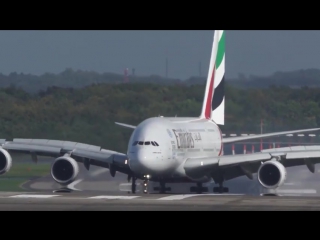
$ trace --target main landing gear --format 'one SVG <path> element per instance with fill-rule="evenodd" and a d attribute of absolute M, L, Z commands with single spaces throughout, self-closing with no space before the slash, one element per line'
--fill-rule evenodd
<path fill-rule="evenodd" d="M 190 190 L 192 192 L 194 192 L 198 194 L 201 194 L 205 192 L 209 192 L 208 187 L 204 187 L 203 188 L 202 183 L 197 183 L 197 186 L 191 187 Z M 214 193 L 224 193 L 229 192 L 229 189 L 227 187 L 223 187 L 223 183 L 219 183 L 219 187 L 214 187 L 213 190 Z"/>
<path fill-rule="evenodd" d="M 190 188 L 191 193 L 192 192 L 197 192 L 195 193 L 200 194 L 204 192 L 208 192 L 208 187 L 204 187 L 203 188 L 202 183 L 197 183 L 197 186 L 193 187 Z"/>
<path fill-rule="evenodd" d="M 165 182 L 164 181 L 160 181 L 160 189 L 159 193 L 162 194 L 166 193 L 166 189 Z"/>
<path fill-rule="evenodd" d="M 229 192 L 229 189 L 227 187 L 223 187 L 223 182 L 220 182 L 219 185 L 219 187 L 214 187 L 213 190 L 214 193 L 225 193 Z"/>
<path fill-rule="evenodd" d="M 154 187 L 154 191 L 159 191 L 160 194 L 164 194 L 168 191 L 171 191 L 171 187 L 166 187 L 166 186 L 165 182 L 161 180 L 160 182 L 159 180 L 159 183 L 160 187 Z"/>
<path fill-rule="evenodd" d="M 132 179 L 131 189 L 131 193 L 135 194 L 136 192 L 136 177 L 133 176 Z"/>

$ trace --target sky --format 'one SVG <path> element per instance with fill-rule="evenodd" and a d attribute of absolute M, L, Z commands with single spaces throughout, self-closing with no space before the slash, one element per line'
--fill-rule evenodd
<path fill-rule="evenodd" d="M 203 31 L 199 30 L 181 31 L 177 30 L 159 31 L 151 30 L 127 31 L 123 30 L 79 31 L 64 30 L 60 31 L 19 31 L 15 30 L 9 31 L 1 30 L 0 35 L 0 73 L 7 75 L 13 72 L 38 75 L 46 73 L 59 73 L 67 69 L 94 71 L 101 73 L 110 72 L 123 74 L 125 68 L 129 68 L 130 72 L 135 67 L 135 75 L 149 75 L 154 74 L 162 76 L 166 76 L 166 59 L 168 59 L 168 77 L 177 78 L 183 80 L 193 76 L 199 76 L 199 63 L 201 63 L 201 76 L 206 76 L 208 69 L 214 30 Z M 235 78 L 240 73 L 247 75 L 256 75 L 263 76 L 270 75 L 277 71 L 288 71 L 312 68 L 320 68 L 320 31 L 294 31 L 277 30 L 273 31 L 259 30 L 243 31 L 226 30 L 226 78 Z"/>

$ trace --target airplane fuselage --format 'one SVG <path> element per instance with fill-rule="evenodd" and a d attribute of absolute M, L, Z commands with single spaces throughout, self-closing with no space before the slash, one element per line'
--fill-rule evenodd
<path fill-rule="evenodd" d="M 150 180 L 166 179 L 167 182 L 186 182 L 191 181 L 186 175 L 183 166 L 184 162 L 189 158 L 215 157 L 220 155 L 222 151 L 222 137 L 220 129 L 212 120 L 193 118 L 174 118 L 157 117 L 150 118 L 142 122 L 136 127 L 131 136 L 128 145 L 128 150 L 127 154 L 130 168 L 136 176 L 150 176 Z"/>

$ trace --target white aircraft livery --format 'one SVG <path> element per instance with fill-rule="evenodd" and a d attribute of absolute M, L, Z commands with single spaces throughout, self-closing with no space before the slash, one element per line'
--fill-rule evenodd
<path fill-rule="evenodd" d="M 225 62 L 225 30 L 215 30 L 209 68 L 202 107 L 199 117 L 154 117 L 146 119 L 136 126 L 123 123 L 115 123 L 123 127 L 131 128 L 132 132 L 128 145 L 127 154 L 104 149 L 98 146 L 66 141 L 39 139 L 15 139 L 11 141 L 1 140 L 0 157 L 0 175 L 8 172 L 12 165 L 11 153 L 17 152 L 30 154 L 33 160 L 37 162 L 37 156 L 50 156 L 54 158 L 51 169 L 52 178 L 62 186 L 66 186 L 76 180 L 79 170 L 79 163 L 83 163 L 87 171 L 93 165 L 108 168 L 113 178 L 117 172 L 126 174 L 131 182 L 131 192 L 136 193 L 136 180 L 141 179 L 144 183 L 144 190 L 146 194 L 149 181 L 160 183 L 159 193 L 164 193 L 166 189 L 166 183 L 195 183 L 191 190 L 200 193 L 207 191 L 201 184 L 213 181 L 218 186 L 213 188 L 213 192 L 228 192 L 227 188 L 223 187 L 223 182 L 242 176 L 246 176 L 252 180 L 255 173 L 259 182 L 264 188 L 277 188 L 283 184 L 286 178 L 286 167 L 305 165 L 313 174 L 315 170 L 315 164 L 320 162 L 320 147 L 314 146 L 303 146 L 271 149 L 251 154 L 227 155 L 222 155 L 223 144 L 237 142 L 252 139 L 258 139 L 289 134 L 316 131 L 320 130 L 319 128 L 270 133 L 250 136 L 223 138 L 219 125 L 224 125 L 224 107 L 225 103 L 224 86 Z"/>

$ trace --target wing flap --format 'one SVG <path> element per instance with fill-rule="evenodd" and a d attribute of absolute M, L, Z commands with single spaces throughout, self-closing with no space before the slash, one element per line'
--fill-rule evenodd
<path fill-rule="evenodd" d="M 320 151 L 320 146 L 318 145 L 312 145 L 308 146 L 299 146 L 285 147 L 277 148 L 265 149 L 261 151 L 263 152 L 284 152 L 301 151 Z"/>
<path fill-rule="evenodd" d="M 15 152 L 28 153 L 34 152 L 38 154 L 38 155 L 49 156 L 59 156 L 61 152 L 61 148 L 49 146 L 34 145 L 19 143 L 7 142 L 1 147 L 7 150 Z"/>
<path fill-rule="evenodd" d="M 224 166 L 229 166 L 234 165 L 247 163 L 254 162 L 270 160 L 272 158 L 272 154 L 271 153 L 267 153 L 259 152 L 260 153 L 246 154 L 228 155 L 223 156 L 219 157 L 219 166 L 223 167 Z"/>
<path fill-rule="evenodd" d="M 280 157 L 285 166 L 285 164 L 290 163 L 291 160 L 295 160 L 298 161 L 306 159 L 315 159 L 313 161 L 318 164 L 318 159 L 320 159 L 320 150 L 308 150 L 313 148 L 311 147 L 306 151 L 304 147 L 302 150 L 298 150 L 299 148 L 294 149 L 294 147 L 287 151 L 285 148 L 280 148 L 275 151 L 268 150 L 264 152 L 255 153 L 251 154 L 246 154 L 228 155 L 219 157 L 219 166 L 223 167 L 224 166 L 240 165 L 253 163 L 255 162 L 271 160 L 274 157 Z"/>
<path fill-rule="evenodd" d="M 211 173 L 213 177 L 220 172 L 219 168 L 223 168 L 224 176 L 224 180 L 229 180 L 246 175 L 250 179 L 252 179 L 252 174 L 256 173 L 262 162 L 268 161 L 274 158 L 278 158 L 281 163 L 286 167 L 301 166 L 307 166 L 310 171 L 314 173 L 314 164 L 320 163 L 320 146 L 315 145 L 313 146 L 299 146 L 269 149 L 260 152 L 249 154 L 226 155 L 213 158 L 202 158 L 188 159 L 183 166 L 187 174 L 195 176 L 202 176 Z"/>
<path fill-rule="evenodd" d="M 320 158 L 320 152 L 316 151 L 304 151 L 306 152 L 300 151 L 302 152 L 289 152 L 287 153 L 285 158 L 286 160 L 293 159 L 297 159 L 314 158 Z"/>
<path fill-rule="evenodd" d="M 310 171 L 314 173 L 314 165 L 320 163 L 320 146 L 296 146 L 292 147 L 279 148 L 264 150 L 264 152 L 253 154 L 242 154 L 226 156 L 221 157 L 219 162 L 219 166 L 224 167 L 225 175 L 225 180 L 230 180 L 241 176 L 253 174 L 257 172 L 260 165 L 259 161 L 266 161 L 270 160 L 273 156 L 276 157 L 276 156 L 281 157 L 280 162 L 286 167 L 307 166 Z M 269 153 L 269 159 L 268 158 Z M 248 156 L 251 155 L 251 157 Z"/>
<path fill-rule="evenodd" d="M 313 129 L 308 129 L 289 131 L 279 132 L 269 133 L 257 135 L 250 136 L 232 137 L 223 138 L 222 141 L 224 143 L 231 143 L 248 140 L 255 139 L 267 138 L 268 137 L 279 136 L 284 135 L 297 133 L 310 132 L 319 131 L 320 129 L 320 128 L 315 128 Z"/>
<path fill-rule="evenodd" d="M 11 141 L 5 141 L 5 140 L 1 142 L 2 148 L 7 150 L 11 152 L 20 153 L 30 154 L 33 156 L 40 155 L 38 156 L 58 157 L 66 153 L 70 153 L 72 158 L 73 156 L 77 162 L 84 162 L 83 159 L 89 160 L 90 164 L 102 167 L 108 167 L 112 164 L 117 167 L 117 171 L 124 173 L 128 173 L 130 169 L 129 168 L 126 154 L 121 153 L 111 150 L 103 149 L 99 146 L 92 145 L 75 142 L 67 141 L 54 140 L 42 139 L 22 139 L 18 138 Z"/>
<path fill-rule="evenodd" d="M 107 151 L 86 151 L 82 149 L 76 149 L 72 152 L 71 156 L 76 156 L 78 157 L 92 159 L 102 162 L 102 163 L 115 164 L 118 166 L 123 166 L 127 165 L 127 157 L 125 154 L 119 153 L 110 153 Z"/>
<path fill-rule="evenodd" d="M 24 144 L 35 145 L 50 146 L 60 148 L 67 151 L 71 151 L 76 148 L 80 149 L 84 149 L 93 151 L 97 151 L 101 150 L 101 147 L 99 146 L 86 144 L 77 142 L 67 141 L 56 140 L 40 139 L 24 139 L 16 138 L 11 142 L 16 143 L 20 143 Z"/>

